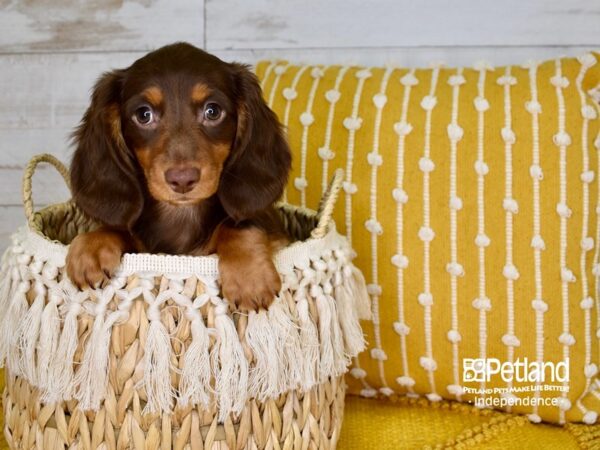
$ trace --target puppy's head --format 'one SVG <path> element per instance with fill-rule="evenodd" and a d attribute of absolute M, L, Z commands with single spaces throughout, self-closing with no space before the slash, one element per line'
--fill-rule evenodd
<path fill-rule="evenodd" d="M 102 76 L 94 88 L 91 104 L 74 136 L 77 147 L 72 163 L 71 174 L 74 197 L 79 206 L 90 215 L 110 226 L 131 228 L 143 210 L 145 198 L 149 195 L 158 201 L 178 205 L 193 205 L 216 195 L 229 216 L 236 221 L 247 219 L 272 204 L 281 194 L 286 181 L 291 159 L 289 150 L 276 117 L 262 99 L 260 88 L 255 76 L 243 65 L 226 63 L 215 57 L 188 44 L 181 43 L 164 47 L 145 56 L 126 69 L 113 71 Z"/>

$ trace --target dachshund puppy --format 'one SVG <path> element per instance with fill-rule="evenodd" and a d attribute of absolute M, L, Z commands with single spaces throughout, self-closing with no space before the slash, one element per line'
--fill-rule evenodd
<path fill-rule="evenodd" d="M 283 227 L 272 205 L 283 193 L 291 163 L 291 155 L 277 118 L 264 101 L 256 77 L 243 65 L 225 63 L 216 57 L 185 43 L 177 43 L 156 50 L 136 61 L 129 68 L 104 74 L 94 88 L 91 103 L 74 135 L 76 147 L 71 167 L 71 178 L 74 202 L 87 214 L 103 225 L 97 230 L 79 235 L 71 243 L 67 259 L 67 272 L 72 281 L 80 287 L 97 285 L 111 275 L 125 252 L 142 252 L 197 255 L 218 254 L 222 290 L 225 298 L 244 310 L 267 308 L 280 288 L 280 279 L 272 259 L 273 251 L 284 240 Z"/>

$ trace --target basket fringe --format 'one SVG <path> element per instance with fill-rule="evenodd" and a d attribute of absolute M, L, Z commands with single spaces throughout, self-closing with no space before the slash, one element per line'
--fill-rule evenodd
<path fill-rule="evenodd" d="M 9 247 L 2 253 L 2 257 L 0 259 L 0 286 L 2 286 L 7 274 L 9 272 L 11 264 L 10 263 L 12 259 L 13 252 L 11 247 Z"/>
<path fill-rule="evenodd" d="M 246 342 L 254 357 L 254 366 L 250 368 L 249 375 L 249 382 L 248 387 L 250 396 L 256 398 L 261 401 L 273 396 L 278 389 L 279 378 L 282 371 L 282 362 L 276 348 L 277 344 L 277 339 L 269 321 L 267 313 L 263 311 L 258 312 L 250 311 L 245 337 Z"/>
<path fill-rule="evenodd" d="M 12 351 L 18 355 L 18 366 L 20 373 L 28 379 L 33 386 L 38 386 L 38 377 L 36 365 L 36 347 L 40 332 L 40 326 L 45 303 L 46 287 L 39 281 L 35 281 L 34 286 L 35 298 L 24 317 L 19 323 L 15 337 L 16 347 Z"/>
<path fill-rule="evenodd" d="M 60 322 L 58 308 L 58 304 L 61 300 L 55 293 L 51 293 L 49 302 L 44 309 L 42 313 L 41 320 L 42 326 L 39 334 L 38 355 L 38 365 L 37 369 L 38 377 L 38 386 L 43 392 L 47 392 L 50 387 L 52 376 L 52 367 L 55 363 L 60 332 Z"/>
<path fill-rule="evenodd" d="M 319 353 L 320 347 L 319 338 L 316 325 L 311 319 L 309 311 L 308 301 L 305 288 L 303 288 L 296 292 L 296 308 L 298 312 L 298 316 L 300 328 L 300 336 L 302 356 L 301 358 L 302 370 L 302 375 L 301 386 L 304 391 L 307 391 L 318 382 L 319 378 L 318 372 L 319 364 Z"/>
<path fill-rule="evenodd" d="M 347 356 L 353 356 L 363 351 L 366 344 L 363 333 L 360 326 L 357 308 L 356 306 L 360 301 L 358 297 L 361 285 L 357 285 L 355 277 L 343 277 L 343 280 L 335 287 L 335 295 L 337 303 L 338 321 L 342 327 L 345 345 L 345 351 Z"/>
<path fill-rule="evenodd" d="M 254 357 L 254 367 L 250 368 L 249 379 L 249 390 L 250 396 L 256 397 L 260 402 L 268 398 L 275 398 L 287 390 L 297 387 L 301 376 L 301 371 L 299 367 L 301 363 L 300 344 L 298 335 L 284 309 L 281 298 L 277 298 L 267 312 L 263 311 L 258 313 L 250 312 L 246 334 L 246 342 Z"/>
<path fill-rule="evenodd" d="M 358 268 L 353 265 L 350 265 L 350 270 L 351 272 L 348 286 L 350 294 L 354 299 L 354 308 L 356 311 L 359 319 L 364 320 L 372 320 L 371 301 L 366 286 L 366 282 L 362 273 Z"/>
<path fill-rule="evenodd" d="M 150 320 L 150 324 L 146 342 L 143 381 L 147 397 L 147 403 L 144 409 L 144 413 L 154 413 L 167 412 L 171 411 L 173 401 L 175 397 L 175 392 L 172 386 L 170 374 L 171 360 L 171 346 L 169 336 L 165 327 L 160 320 L 160 312 L 156 303 L 150 305 L 148 312 L 148 317 Z"/>
<path fill-rule="evenodd" d="M 340 326 L 337 320 L 337 314 L 334 300 L 331 296 L 324 294 L 319 286 L 313 285 L 311 289 L 311 296 L 316 298 L 316 304 L 319 316 L 319 329 L 321 356 L 319 366 L 319 382 L 323 382 L 332 374 L 336 374 L 344 373 L 346 367 L 349 362 L 344 353 L 344 345 L 342 339 Z"/>
<path fill-rule="evenodd" d="M 27 313 L 29 307 L 27 300 L 26 295 L 30 288 L 30 282 L 26 281 L 19 281 L 18 269 L 14 268 L 18 275 L 14 276 L 13 289 L 11 289 L 10 297 L 12 301 L 5 319 L 3 320 L 2 335 L 2 342 L 6 345 L 7 357 L 7 362 L 8 366 L 15 375 L 24 376 L 20 369 L 20 353 L 17 346 L 16 336 L 19 325 Z"/>
<path fill-rule="evenodd" d="M 291 389 L 297 389 L 301 384 L 303 380 L 302 353 L 302 344 L 300 338 L 299 327 L 292 321 L 293 313 L 289 310 L 289 305 L 280 292 L 279 300 L 274 303 L 269 309 L 268 313 L 270 321 L 278 331 L 280 339 L 278 346 L 279 351 L 284 364 L 279 391 L 275 395 L 277 396 Z"/>
<path fill-rule="evenodd" d="M 110 335 L 110 329 L 106 327 L 102 316 L 98 315 L 94 321 L 93 329 L 85 350 L 84 356 L 79 369 L 75 375 L 74 380 L 76 387 L 75 397 L 79 402 L 79 407 L 83 410 L 96 410 L 99 408 L 101 399 L 104 397 L 107 377 L 108 365 L 108 347 Z"/>
<path fill-rule="evenodd" d="M 209 332 L 204 323 L 201 315 L 198 310 L 188 310 L 192 336 L 192 341 L 184 356 L 184 361 L 179 386 L 179 402 L 182 407 L 189 405 L 201 405 L 205 408 L 209 407 L 212 392 L 210 383 L 211 378 L 209 348 L 210 340 Z"/>
<path fill-rule="evenodd" d="M 19 282 L 17 277 L 14 277 L 12 268 L 9 264 L 2 273 L 0 283 L 0 315 L 3 319 L 0 323 L 0 367 L 4 367 L 4 364 L 9 352 L 11 340 L 13 335 L 11 331 L 8 328 L 15 325 L 9 321 L 10 315 L 10 311 L 13 307 L 13 303 L 17 300 L 13 300 L 16 289 Z"/>
<path fill-rule="evenodd" d="M 10 301 L 12 297 L 10 294 L 12 290 L 13 283 L 12 270 L 12 252 L 10 247 L 3 253 L 0 274 L 0 317 L 7 318 L 11 303 Z M 4 330 L 5 323 L 0 325 L 0 367 L 4 367 L 4 363 L 10 343 L 5 339 Z"/>
<path fill-rule="evenodd" d="M 115 290 L 111 285 L 101 291 L 95 291 L 99 294 L 95 306 L 95 318 L 91 334 L 86 347 L 80 367 L 74 377 L 75 391 L 75 397 L 79 402 L 79 408 L 83 410 L 98 410 L 105 396 L 108 380 L 109 346 L 113 324 L 121 317 L 126 314 L 120 311 L 114 312 L 106 317 L 106 306 L 115 294 Z"/>
<path fill-rule="evenodd" d="M 244 406 L 248 392 L 248 363 L 238 337 L 234 323 L 227 315 L 227 304 L 219 299 L 215 309 L 215 324 L 217 335 L 217 343 L 211 351 L 212 366 L 215 371 L 216 387 L 219 410 L 218 421 L 223 422 L 230 412 L 240 413 Z"/>
<path fill-rule="evenodd" d="M 72 399 L 74 390 L 74 368 L 73 370 L 74 356 L 78 343 L 78 316 L 81 311 L 81 303 L 73 300 L 68 306 L 68 310 L 63 323 L 63 329 L 57 344 L 56 355 L 51 364 L 50 371 L 52 375 L 49 378 L 46 390 L 42 395 L 42 400 L 49 403 Z"/>
<path fill-rule="evenodd" d="M 331 328 L 332 332 L 332 339 L 334 351 L 334 372 L 335 376 L 343 374 L 347 371 L 347 367 L 351 364 L 351 359 L 345 351 L 344 338 L 341 326 L 338 319 L 339 315 L 337 311 L 337 301 L 330 294 L 326 294 L 325 297 L 329 304 L 332 315 L 332 324 Z"/>

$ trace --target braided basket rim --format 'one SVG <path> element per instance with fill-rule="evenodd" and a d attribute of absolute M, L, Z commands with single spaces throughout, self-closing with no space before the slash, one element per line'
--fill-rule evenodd
<path fill-rule="evenodd" d="M 318 212 L 308 208 L 280 202 L 274 206 L 287 218 L 293 220 L 303 219 L 308 223 L 314 221 L 309 230 L 306 238 L 295 240 L 276 252 L 274 256 L 276 267 L 280 273 L 287 273 L 299 265 L 297 260 L 310 258 L 310 254 L 316 254 L 321 248 L 333 246 L 346 239 L 337 232 L 333 219 L 328 225 L 328 230 L 323 236 L 315 236 L 310 233 L 319 217 Z M 193 274 L 214 277 L 218 276 L 218 256 L 214 254 L 202 256 L 160 254 L 155 253 L 124 253 L 121 264 L 116 273 L 118 276 L 129 275 L 139 272 Z M 69 245 L 50 237 L 44 229 L 44 218 L 49 216 L 65 214 L 70 210 L 75 211 L 75 218 L 94 225 L 94 220 L 85 215 L 72 200 L 49 205 L 34 213 L 33 223 L 17 232 L 28 237 L 23 241 L 29 250 L 41 255 L 43 260 L 52 260 L 59 266 L 63 266 Z"/>

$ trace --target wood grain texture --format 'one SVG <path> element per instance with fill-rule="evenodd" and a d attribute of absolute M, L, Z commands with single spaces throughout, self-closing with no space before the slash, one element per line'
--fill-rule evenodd
<path fill-rule="evenodd" d="M 143 53 L 126 53 L 45 54 L 0 55 L 0 91 L 3 97 L 0 106 L 0 167 L 21 167 L 34 154 L 45 152 L 53 153 L 62 159 L 67 159 L 70 154 L 67 144 L 70 134 L 79 122 L 88 104 L 91 90 L 96 80 L 102 73 L 111 69 L 128 66 Z"/>
<path fill-rule="evenodd" d="M 600 2 L 587 0 L 464 0 L 453 2 L 446 0 L 429 0 L 425 2 L 410 0 L 290 0 L 286 1 L 256 0 L 249 2 L 238 0 L 206 0 L 206 45 L 209 50 L 239 49 L 344 48 L 373 48 L 429 46 L 522 46 L 591 45 L 600 44 L 598 23 L 600 19 Z"/>
<path fill-rule="evenodd" d="M 95 1 L 61 0 L 46 1 L 36 0 L 0 0 L 0 53 L 36 52 L 119 51 L 146 51 L 174 41 L 186 40 L 200 46 L 204 46 L 203 13 L 203 0 L 99 0 Z"/>
<path fill-rule="evenodd" d="M 448 66 L 470 66 L 479 61 L 484 60 L 494 65 L 520 64 L 532 60 L 542 60 L 554 58 L 561 56 L 579 56 L 591 50 L 597 50 L 600 46 L 600 32 L 598 46 L 506 47 L 480 46 L 462 47 L 407 47 L 370 49 L 366 48 L 275 49 L 253 49 L 215 50 L 214 53 L 226 61 L 238 61 L 252 64 L 258 61 L 267 59 L 288 61 L 294 63 L 323 64 L 344 64 L 368 66 L 428 67 L 433 63 L 441 63 Z"/>

